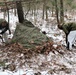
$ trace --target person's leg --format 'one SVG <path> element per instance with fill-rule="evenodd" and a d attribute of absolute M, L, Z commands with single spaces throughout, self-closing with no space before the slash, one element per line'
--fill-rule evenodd
<path fill-rule="evenodd" d="M 4 33 L 3 36 L 5 43 L 9 42 L 8 41 L 8 34 L 6 33 Z"/>
<path fill-rule="evenodd" d="M 66 47 L 69 51 L 69 42 L 67 42 L 67 45 L 66 43 L 67 46 Z"/>
<path fill-rule="evenodd" d="M 76 31 L 71 31 L 68 36 L 68 41 L 67 46 L 70 48 L 68 49 L 72 49 L 72 45 L 74 44 L 76 36 Z M 69 43 L 69 47 L 68 45 Z"/>
<path fill-rule="evenodd" d="M 4 43 L 3 37 L 4 36 L 0 35 L 1 42 Z"/>
<path fill-rule="evenodd" d="M 68 41 L 68 35 L 66 33 L 66 37 L 65 41 L 66 39 L 66 45 Z"/>

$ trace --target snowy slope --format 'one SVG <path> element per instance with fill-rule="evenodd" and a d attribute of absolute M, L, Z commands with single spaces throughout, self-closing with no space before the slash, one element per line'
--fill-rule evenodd
<path fill-rule="evenodd" d="M 15 72 L 12 72 L 7 70 L 3 71 L 1 69 L 0 74 L 1 75 L 76 75 L 76 51 L 69 51 L 62 47 L 63 49 L 64 50 L 60 49 L 60 51 L 65 55 L 60 54 L 57 52 L 55 52 L 55 54 L 51 52 L 50 51 L 49 55 L 45 55 L 39 54 L 38 56 L 34 57 L 33 57 L 29 60 L 28 60 L 29 62 L 24 63 L 27 65 L 23 66 L 21 67 L 23 68 L 17 68 L 19 69 Z M 31 21 L 36 26 L 41 29 L 41 33 L 42 31 L 46 31 L 47 34 L 45 35 L 53 39 L 55 44 L 54 47 L 57 47 L 57 45 L 63 45 L 61 44 L 65 45 L 65 36 L 63 32 L 64 31 L 59 30 L 56 25 L 56 23 L 52 23 L 54 19 L 53 17 L 49 17 L 50 20 L 51 18 L 51 22 L 49 22 L 49 23 L 41 19 L 41 15 L 38 15 L 36 22 L 34 22 L 34 17 L 29 15 L 28 15 L 27 19 Z M 17 16 L 13 16 L 15 15 L 12 13 L 10 13 L 10 26 L 12 33 L 11 39 L 12 37 L 16 27 L 16 22 L 18 22 Z M 3 18 L 3 14 L 4 13 L 0 13 L 1 14 L 0 17 L 1 18 Z M 7 15 L 5 19 L 8 20 Z"/>

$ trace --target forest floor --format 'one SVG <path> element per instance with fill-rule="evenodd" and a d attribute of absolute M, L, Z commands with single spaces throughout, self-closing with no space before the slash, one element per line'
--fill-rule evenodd
<path fill-rule="evenodd" d="M 10 75 L 16 75 L 16 73 L 20 75 L 25 75 L 23 74 L 30 75 L 75 75 L 76 71 L 76 59 L 75 61 L 76 55 L 76 51 L 74 50 L 67 50 L 66 47 L 60 44 L 61 41 L 58 42 L 58 40 L 56 43 L 52 42 L 54 43 L 50 42 L 43 44 L 45 45 L 39 46 L 35 49 L 37 50 L 35 51 L 28 49 L 30 50 L 28 50 L 22 47 L 23 46 L 19 43 L 9 44 L 4 46 L 0 46 L 0 61 L 1 71 L 7 72 Z M 42 52 L 43 46 L 45 49 L 43 53 Z"/>
<path fill-rule="evenodd" d="M 3 75 L 76 75 L 76 51 L 73 47 L 73 50 L 67 50 L 65 46 L 65 34 L 57 28 L 55 21 L 56 20 L 52 20 L 53 21 L 55 22 L 52 22 L 51 23 L 51 19 L 49 23 L 45 22 L 47 21 L 42 21 L 42 23 L 39 21 L 38 23 L 37 21 L 35 26 L 36 26 L 41 29 L 41 32 L 45 30 L 47 34 L 45 35 L 48 37 L 52 38 L 53 40 L 53 42 L 51 42 L 45 43 L 41 46 L 36 47 L 36 51 L 35 51 L 28 49 L 28 50 L 23 47 L 20 43 L 15 43 L 2 46 L 4 45 L 1 45 L 0 48 L 0 74 Z M 42 52 L 42 49 L 45 48 L 44 52 Z M 33 21 L 32 23 L 34 23 Z"/>

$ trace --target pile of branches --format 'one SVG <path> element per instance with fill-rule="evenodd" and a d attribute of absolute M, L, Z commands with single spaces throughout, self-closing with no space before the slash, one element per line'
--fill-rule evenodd
<path fill-rule="evenodd" d="M 53 44 L 55 43 L 48 41 L 50 42 L 44 42 L 42 45 L 38 46 L 34 46 L 37 48 L 33 49 L 27 49 L 23 47 L 20 43 L 12 43 L 4 46 L 0 46 L 1 52 L 0 50 L 1 54 L 1 58 L 0 56 L 1 59 L 0 60 L 3 59 L 1 63 L 0 63 L 1 65 L 4 61 L 4 64 L 10 62 L 10 64 L 6 65 L 4 65 L 4 69 L 8 69 L 12 71 L 16 70 L 16 66 L 19 66 L 24 65 L 27 59 L 29 59 L 34 56 L 40 54 L 46 54 L 47 55 L 51 52 L 55 54 L 57 51 L 59 54 L 63 54 L 63 51 L 62 53 L 63 49 L 61 52 L 60 50 L 61 46 L 54 47 Z M 18 65 L 16 63 L 14 62 L 18 62 Z M 25 60 L 23 63 L 22 60 Z"/>
<path fill-rule="evenodd" d="M 8 45 L 6 45 L 5 50 L 8 51 L 20 53 L 23 53 L 24 55 L 27 54 L 31 54 L 32 55 L 36 53 L 45 54 L 49 54 L 50 51 L 54 52 L 55 49 L 53 45 L 53 42 L 47 42 L 45 43 L 41 44 L 43 45 L 37 46 L 36 46 L 35 50 L 33 49 L 27 49 L 23 47 L 20 43 L 15 43 Z"/>
<path fill-rule="evenodd" d="M 19 43 L 15 43 L 7 45 L 4 47 L 0 49 L 2 49 L 6 52 L 12 52 L 17 53 L 24 54 L 26 58 L 30 58 L 32 56 L 36 54 L 49 54 L 51 52 L 55 54 L 55 52 L 56 52 L 60 53 L 61 51 L 59 50 L 63 47 L 59 46 L 56 47 L 56 48 L 52 45 L 55 43 L 51 42 L 48 42 L 44 43 L 42 45 L 38 46 L 37 45 L 35 49 L 29 49 L 25 48 Z"/>

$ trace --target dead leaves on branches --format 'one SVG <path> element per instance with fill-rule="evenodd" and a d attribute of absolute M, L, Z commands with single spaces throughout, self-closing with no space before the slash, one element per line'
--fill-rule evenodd
<path fill-rule="evenodd" d="M 37 53 L 45 54 L 49 54 L 49 52 L 51 52 L 55 54 L 57 52 L 61 54 L 63 54 L 63 52 L 59 50 L 63 47 L 59 45 L 58 45 L 55 47 L 53 42 L 49 41 L 50 42 L 46 42 L 39 46 L 35 46 L 37 47 L 34 49 L 26 49 L 19 43 L 15 43 L 7 45 L 4 47 L 4 51 L 7 51 L 8 53 L 8 51 L 16 53 L 21 53 L 24 54 L 28 59 L 31 55 L 35 55 Z M 2 47 L 2 49 L 3 49 L 3 48 Z"/>
<path fill-rule="evenodd" d="M 36 46 L 36 51 L 39 53 L 41 53 L 44 54 L 42 53 L 47 54 L 51 51 L 53 52 L 54 48 L 53 46 L 53 42 L 46 42 L 48 43 L 44 43 L 44 44 L 40 46 Z"/>
<path fill-rule="evenodd" d="M 64 53 L 60 50 L 62 50 L 62 46 L 60 45 L 58 45 L 55 47 L 53 42 L 46 42 L 48 43 L 44 43 L 44 44 L 40 46 L 36 46 L 36 51 L 39 53 L 45 54 L 49 54 L 49 52 L 51 52 L 55 54 L 55 52 L 57 52 L 61 54 L 62 54 Z"/>
<path fill-rule="evenodd" d="M 3 46 L 5 47 L 1 46 L 3 47 L 0 46 L 0 47 L 2 50 L 0 51 L 4 52 L 0 54 L 2 54 L 2 60 L 4 57 L 4 61 L 8 63 L 9 62 L 11 63 L 8 65 L 7 66 L 6 70 L 7 69 L 8 69 L 12 71 L 13 71 L 17 68 L 14 66 L 19 66 L 20 67 L 25 64 L 26 61 L 22 61 L 25 60 L 30 59 L 32 57 L 38 54 L 46 54 L 46 55 L 50 53 L 51 52 L 55 54 L 57 53 L 62 54 L 64 53 L 62 49 L 61 51 L 62 46 L 59 45 L 58 47 L 58 45 L 55 47 L 53 42 L 49 42 L 51 41 L 44 43 L 41 44 L 43 45 L 38 46 L 37 45 L 35 49 L 26 49 L 19 43 L 15 43 L 7 45 Z M 42 64 L 41 66 L 48 65 L 46 64 Z M 18 62 L 18 65 L 14 63 L 16 62 L 14 61 Z"/>

